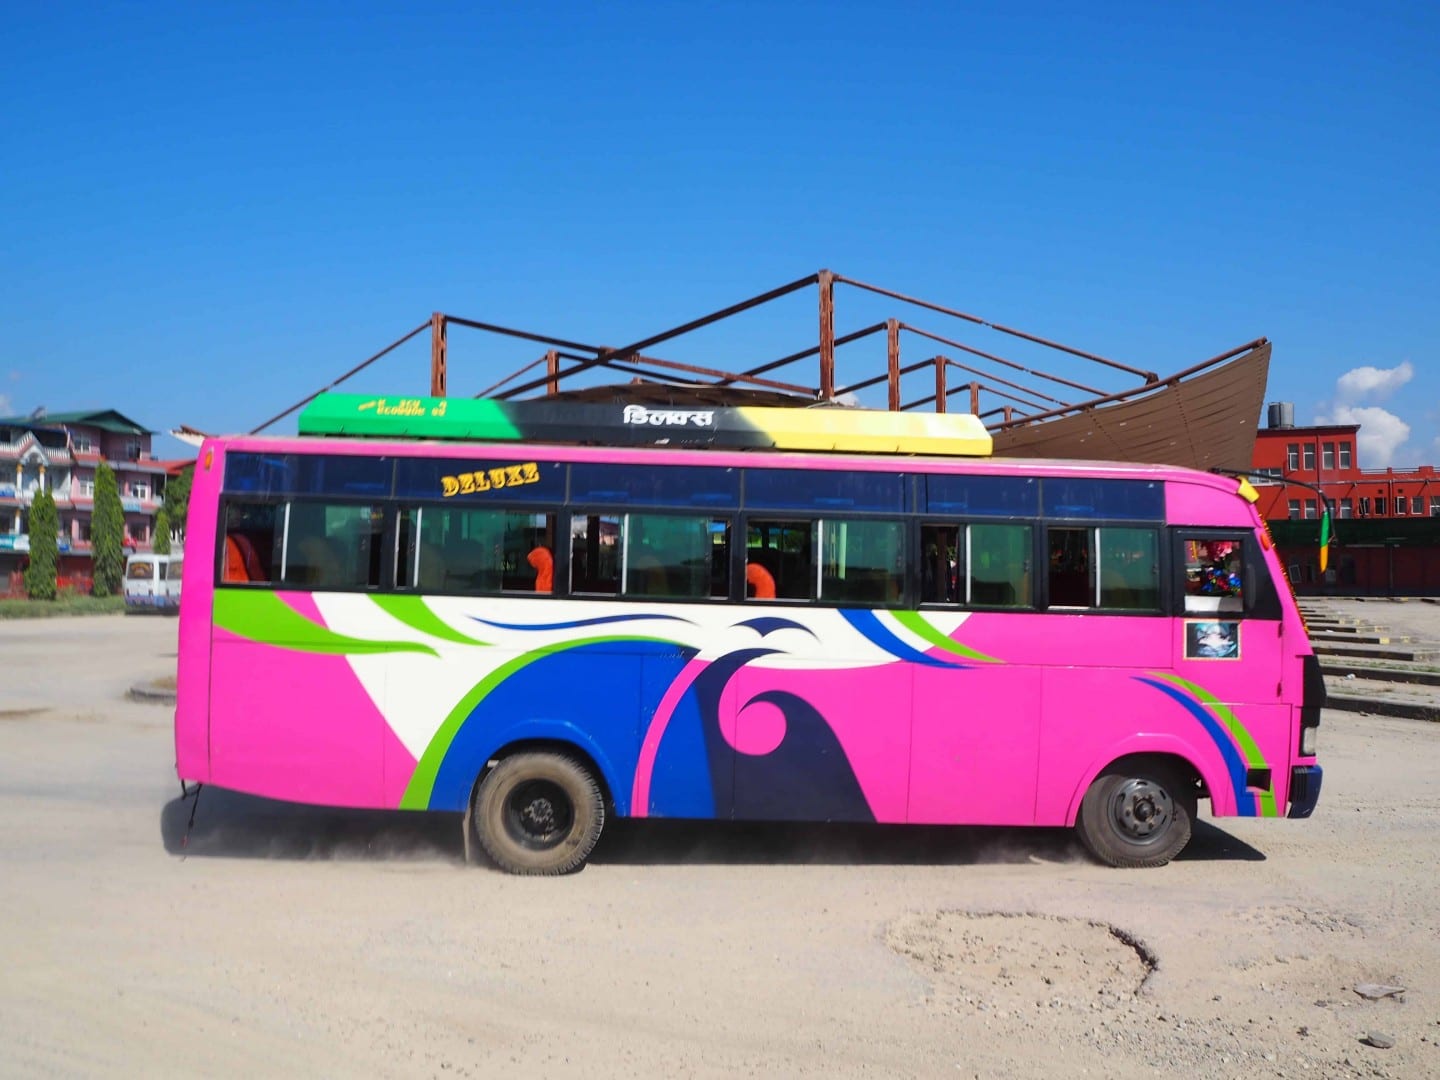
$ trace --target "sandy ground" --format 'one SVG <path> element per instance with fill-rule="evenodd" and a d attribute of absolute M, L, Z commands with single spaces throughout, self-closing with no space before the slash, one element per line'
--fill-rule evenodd
<path fill-rule="evenodd" d="M 1091 863 L 1065 832 L 630 825 L 610 831 L 586 871 L 562 880 L 519 879 L 465 866 L 454 818 L 329 812 L 206 790 L 187 848 L 181 848 L 188 813 L 173 775 L 169 708 L 124 700 L 129 684 L 174 670 L 174 620 L 120 617 L 0 623 L 0 1075 L 781 1076 L 1440 1077 L 1440 725 L 1327 712 L 1321 736 L 1327 788 L 1311 821 L 1202 820 L 1188 853 L 1160 871 L 1113 871 Z M 1354 991 L 1366 982 L 1405 988 L 1401 995 L 1370 1001 Z M 1440 639 L 1440 607 L 1414 614 Z M 1372 1031 L 1394 1040 L 1387 1050 L 1361 1041 Z"/>

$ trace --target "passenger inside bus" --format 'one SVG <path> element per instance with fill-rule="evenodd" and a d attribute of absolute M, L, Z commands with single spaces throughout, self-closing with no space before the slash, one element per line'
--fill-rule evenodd
<path fill-rule="evenodd" d="M 534 592 L 548 594 L 553 591 L 553 555 L 550 549 L 544 545 L 537 545 L 527 554 L 527 562 L 536 572 L 534 587 Z"/>

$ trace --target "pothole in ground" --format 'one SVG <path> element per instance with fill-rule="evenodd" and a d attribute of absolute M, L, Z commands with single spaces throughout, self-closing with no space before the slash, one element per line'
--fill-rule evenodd
<path fill-rule="evenodd" d="M 1158 958 L 1140 939 L 1119 927 L 1096 921 L 1028 913 L 940 911 L 902 916 L 887 927 L 884 939 L 889 947 L 918 966 L 931 982 L 931 1002 L 941 1007 L 1011 1010 L 1059 1009 L 1089 1011 L 1119 1007 L 1135 999 L 1158 964 Z"/>

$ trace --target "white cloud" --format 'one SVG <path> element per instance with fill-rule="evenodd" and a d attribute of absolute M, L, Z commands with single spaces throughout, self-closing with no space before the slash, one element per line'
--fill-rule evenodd
<path fill-rule="evenodd" d="M 1414 373 L 1412 364 L 1407 360 L 1392 368 L 1382 369 L 1371 366 L 1362 366 L 1346 372 L 1337 381 L 1336 403 L 1357 403 L 1367 398 L 1376 401 L 1384 401 L 1398 389 L 1410 381 Z"/>
<path fill-rule="evenodd" d="M 1357 424 L 1361 426 L 1357 436 L 1359 459 L 1358 464 L 1366 468 L 1385 468 L 1392 464 L 1397 450 L 1407 442 L 1411 431 L 1410 425 L 1392 413 L 1378 406 L 1355 406 L 1336 404 L 1331 415 L 1318 418 L 1319 424 Z"/>

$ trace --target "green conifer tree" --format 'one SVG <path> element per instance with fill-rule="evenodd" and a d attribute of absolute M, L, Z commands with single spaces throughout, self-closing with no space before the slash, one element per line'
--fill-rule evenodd
<path fill-rule="evenodd" d="M 169 516 L 163 506 L 158 512 L 155 519 L 152 548 L 153 552 L 158 555 L 170 554 L 171 550 L 171 541 L 170 536 L 171 528 Z"/>
<path fill-rule="evenodd" d="M 29 566 L 25 573 L 25 585 L 28 597 L 33 600 L 54 600 L 57 595 L 58 543 L 58 512 L 52 495 L 47 489 L 36 493 L 29 513 Z"/>
<path fill-rule="evenodd" d="M 124 571 L 124 516 L 114 472 L 105 462 L 100 462 L 96 471 L 91 530 L 91 537 L 94 568 L 93 593 L 97 596 L 117 595 L 121 591 Z"/>
<path fill-rule="evenodd" d="M 193 464 L 184 468 L 179 474 L 168 479 L 162 497 L 162 505 L 169 518 L 173 529 L 183 541 L 188 512 L 188 504 L 193 480 L 194 468 Z"/>

